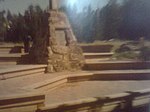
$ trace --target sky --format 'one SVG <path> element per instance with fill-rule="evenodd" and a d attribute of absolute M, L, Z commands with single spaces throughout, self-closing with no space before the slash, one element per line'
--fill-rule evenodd
<path fill-rule="evenodd" d="M 66 0 L 66 2 L 64 2 L 72 6 L 75 4 L 80 12 L 83 8 L 88 6 L 91 5 L 92 9 L 96 9 L 97 7 L 100 8 L 104 7 L 108 2 L 110 0 Z M 68 1 L 68 2 L 67 3 L 67 1 Z"/>
<path fill-rule="evenodd" d="M 39 6 L 43 9 L 46 9 L 48 7 L 49 1 L 50 0 L 5 0 L 5 2 L 1 2 L 0 5 L 0 11 L 5 10 L 9 10 L 13 13 L 24 13 L 25 9 L 27 9 L 29 5 L 41 5 Z M 96 9 L 97 7 L 101 8 L 107 4 L 108 0 L 61 0 L 62 2 L 62 4 L 66 4 L 72 6 L 74 6 L 74 4 L 76 5 L 79 11 L 81 11 L 83 8 L 84 7 L 88 6 L 90 4 L 93 9 Z"/>

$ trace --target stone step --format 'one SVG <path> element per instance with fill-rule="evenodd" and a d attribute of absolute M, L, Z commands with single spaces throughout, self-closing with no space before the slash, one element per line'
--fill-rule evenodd
<path fill-rule="evenodd" d="M 7 65 L 17 65 L 18 64 L 17 61 L 7 61 L 9 62 L 3 61 L 5 62 L 1 61 L 0 62 L 0 66 Z"/>
<path fill-rule="evenodd" d="M 111 51 L 113 47 L 113 45 L 81 45 L 81 47 L 84 53 L 104 53 L 111 52 Z"/>
<path fill-rule="evenodd" d="M 0 52 L 1 54 L 4 53 L 6 54 L 11 53 L 19 53 L 23 52 L 23 46 L 19 46 L 11 45 L 12 46 L 8 45 L 9 46 L 4 45 L 2 46 L 1 44 L 0 48 Z"/>
<path fill-rule="evenodd" d="M 144 90 L 139 90 L 137 91 L 131 90 L 127 92 L 117 93 L 115 94 L 105 95 L 98 97 L 93 96 L 89 97 L 79 98 L 75 96 L 69 97 L 68 97 L 67 101 L 65 101 L 62 99 L 60 99 L 60 101 L 56 103 L 49 103 L 44 107 L 40 107 L 38 112 L 58 112 L 60 111 L 67 112 L 71 111 L 80 112 L 96 111 L 101 112 L 114 112 L 114 110 L 117 110 L 117 112 L 122 112 L 122 111 L 126 112 L 130 112 L 131 109 L 135 110 L 132 112 L 138 112 L 137 109 L 143 109 L 145 106 L 149 111 L 149 101 L 150 95 L 149 97 L 150 91 L 150 89 L 142 89 Z M 148 111 L 141 111 L 144 112 L 150 112 Z M 124 104 L 124 106 L 120 106 L 123 104 Z M 52 100 L 50 99 L 45 99 L 48 100 Z"/>
<path fill-rule="evenodd" d="M 6 80 L 7 79 L 19 77 L 29 75 L 39 74 L 39 73 L 43 74 L 44 73 L 47 66 L 48 65 L 18 65 L 14 66 L 9 66 L 1 67 L 0 70 L 0 79 L 2 80 Z"/>
<path fill-rule="evenodd" d="M 102 62 L 109 61 L 111 59 L 109 58 L 101 58 L 97 59 L 85 59 L 85 63 L 90 63 L 94 61 L 98 61 Z"/>
<path fill-rule="evenodd" d="M 0 55 L 0 65 L 14 65 L 18 64 L 23 54 L 24 55 L 23 53 L 17 53 L 7 54 L 3 53 L 1 54 Z"/>
<path fill-rule="evenodd" d="M 0 57 L 1 58 L 16 58 L 21 57 L 22 54 L 23 56 L 23 53 L 14 53 L 10 54 L 12 53 L 8 54 L 2 54 L 1 52 Z"/>
<path fill-rule="evenodd" d="M 14 95 L 5 96 L 1 96 L 0 99 L 0 112 L 33 112 L 37 111 L 38 107 L 43 106 L 45 101 L 45 95 L 43 93 L 39 93 L 29 92 L 27 93 L 22 93 Z"/>
<path fill-rule="evenodd" d="M 14 43 L 0 43 L 0 47 L 14 47 L 16 44 Z M 19 44 L 17 44 L 17 45 L 18 45 Z"/>
<path fill-rule="evenodd" d="M 99 81 L 106 80 L 150 80 L 150 69 L 145 69 L 147 70 L 115 70 L 99 71 L 91 71 L 93 72 L 87 71 L 77 73 L 73 73 L 69 74 L 59 75 L 55 76 L 54 74 L 45 74 L 47 78 L 48 79 L 44 79 L 40 81 L 39 81 L 36 83 L 31 84 L 28 86 L 23 87 L 24 89 L 29 90 L 47 91 L 51 90 L 60 86 L 61 84 L 61 86 L 66 83 L 78 82 L 87 81 L 91 81 L 95 80 Z M 53 77 L 50 76 L 54 75 L 53 76 Z"/>
<path fill-rule="evenodd" d="M 7 54 L 3 53 L 5 54 L 0 54 L 0 65 L 11 65 L 24 64 L 29 64 L 29 61 L 27 60 L 31 60 L 27 57 L 23 57 L 29 54 L 25 53 L 17 53 Z"/>
<path fill-rule="evenodd" d="M 94 59 L 97 58 L 95 59 L 102 58 L 111 58 L 114 53 L 113 52 L 110 52 L 106 53 L 83 53 L 83 54 L 86 60 L 87 59 Z"/>
<path fill-rule="evenodd" d="M 3 53 L 7 54 L 10 53 L 11 49 L 10 48 L 8 49 L 4 49 L 0 48 L 0 53 L 3 54 L 1 53 L 5 54 Z"/>
<path fill-rule="evenodd" d="M 23 89 L 30 90 L 42 91 L 45 92 L 43 91 L 48 91 L 58 87 L 61 85 L 61 86 L 66 83 L 67 83 L 68 79 L 67 81 L 68 76 L 66 75 L 61 75 L 63 76 L 59 76 L 51 78 L 44 80 L 41 81 L 25 87 L 23 87 Z"/>
<path fill-rule="evenodd" d="M 130 69 L 128 70 L 137 69 L 146 69 L 150 68 L 150 61 L 145 62 L 143 61 L 104 61 L 92 60 L 94 61 L 86 62 L 86 63 L 84 67 L 82 68 L 85 70 L 126 70 Z"/>
<path fill-rule="evenodd" d="M 89 80 L 94 81 L 92 80 L 97 81 L 101 81 L 106 80 L 104 81 L 119 80 L 150 80 L 150 69 L 145 69 L 141 70 L 111 70 L 95 71 L 90 71 L 86 73 L 79 74 L 70 76 L 68 78 L 68 82 L 74 82 L 87 81 L 91 81 Z"/>
<path fill-rule="evenodd" d="M 88 71 L 76 73 L 74 73 L 66 75 L 62 75 L 55 77 L 57 76 L 50 78 L 46 79 L 30 85 L 29 86 L 25 86 L 24 89 L 29 90 L 45 91 L 49 91 L 59 87 L 63 85 L 63 84 L 75 82 L 90 81 L 99 81 L 108 80 L 106 81 L 115 80 L 150 80 L 150 69 L 146 70 L 115 70 L 99 71 L 91 71 L 93 72 Z"/>

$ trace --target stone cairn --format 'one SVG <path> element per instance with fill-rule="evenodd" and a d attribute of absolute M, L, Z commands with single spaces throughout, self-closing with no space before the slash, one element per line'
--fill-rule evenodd
<path fill-rule="evenodd" d="M 47 70 L 47 72 L 59 72 L 67 70 L 77 70 L 81 69 L 84 64 L 84 58 L 82 50 L 78 44 L 75 36 L 73 33 L 72 29 L 66 16 L 63 12 L 58 11 L 57 9 L 51 8 L 48 14 L 49 14 L 48 19 L 48 32 L 45 37 L 36 37 L 33 42 L 33 45 L 29 54 L 31 58 L 29 59 L 31 60 L 35 63 L 40 64 L 46 64 L 48 65 Z"/>

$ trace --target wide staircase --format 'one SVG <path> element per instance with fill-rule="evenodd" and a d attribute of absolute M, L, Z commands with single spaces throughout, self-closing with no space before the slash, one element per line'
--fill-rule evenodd
<path fill-rule="evenodd" d="M 111 50 L 113 46 L 111 45 L 82 45 L 81 47 L 84 53 L 84 57 L 85 55 L 86 62 L 90 62 L 95 60 L 98 61 L 105 61 L 110 60 L 110 59 L 114 53 L 112 52 L 111 51 Z"/>
<path fill-rule="evenodd" d="M 112 47 L 114 46 L 108 45 L 101 45 L 97 46 L 82 46 L 84 53 L 86 61 L 86 62 L 85 66 L 83 68 L 84 70 L 91 71 L 101 79 L 108 79 L 110 80 L 117 79 L 118 77 L 119 81 L 122 77 L 123 81 L 125 79 L 131 79 L 129 80 L 138 79 L 149 79 L 150 77 L 148 76 L 150 73 L 150 61 L 120 61 L 114 60 L 116 61 L 111 60 L 112 57 L 114 53 L 112 51 Z M 140 77 L 141 76 L 143 77 Z"/>
<path fill-rule="evenodd" d="M 92 97 L 81 99 L 79 98 L 65 102 L 59 97 L 51 98 L 60 92 L 57 90 L 53 94 L 53 90 L 57 89 L 62 89 L 67 86 L 66 84 L 74 84 L 74 82 L 93 81 L 105 81 L 116 80 L 114 81 L 121 80 L 150 80 L 150 62 L 132 61 L 110 61 L 113 54 L 111 50 L 113 46 L 112 45 L 90 46 L 81 46 L 83 50 L 86 61 L 84 68 L 83 66 L 83 71 L 70 72 L 52 73 L 45 73 L 47 65 L 28 65 L 20 64 L 20 59 L 27 55 L 23 53 L 23 47 L 11 45 L 12 46 L 6 46 L 2 45 L 0 48 L 0 82 L 0 112 L 61 112 L 91 112 L 95 111 L 100 112 L 132 112 L 128 109 L 133 109 L 133 112 L 137 112 L 141 109 L 143 109 L 139 112 L 150 112 L 148 110 L 144 110 L 143 107 L 147 107 L 149 103 L 150 95 L 150 90 L 146 89 L 134 91 L 129 91 L 119 94 L 110 95 L 106 95 L 103 97 Z M 59 99 L 61 103 L 53 103 L 53 99 Z M 67 93 L 61 91 L 59 96 L 67 94 Z M 135 108 L 130 104 L 134 103 Z"/>
<path fill-rule="evenodd" d="M 6 45 L 8 44 L 2 44 L 4 45 L 0 45 L 0 65 L 16 65 L 20 59 L 21 57 L 22 54 L 23 56 L 23 48 L 20 44 L 20 46 L 16 46 L 12 44 Z"/>

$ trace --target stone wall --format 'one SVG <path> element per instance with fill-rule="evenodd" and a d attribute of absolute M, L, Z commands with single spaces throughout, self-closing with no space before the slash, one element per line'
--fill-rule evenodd
<path fill-rule="evenodd" d="M 94 97 L 82 99 L 66 102 L 64 102 L 56 104 L 48 105 L 45 107 L 40 107 L 38 111 L 36 112 L 150 112 L 149 106 L 150 102 L 149 100 L 150 96 L 150 90 L 148 89 L 145 90 L 131 91 L 130 91 L 122 93 L 109 95 L 106 95 L 102 97 Z"/>
<path fill-rule="evenodd" d="M 48 65 L 47 72 L 58 72 L 66 70 L 76 70 L 81 69 L 81 68 L 84 64 L 84 59 L 82 51 L 80 47 L 78 46 L 77 41 L 74 35 L 70 25 L 65 14 L 56 10 L 50 10 L 49 14 L 48 23 L 48 35 L 41 37 L 36 37 L 33 43 L 33 45 L 30 52 L 30 55 L 35 63 L 42 64 L 46 64 Z"/>

